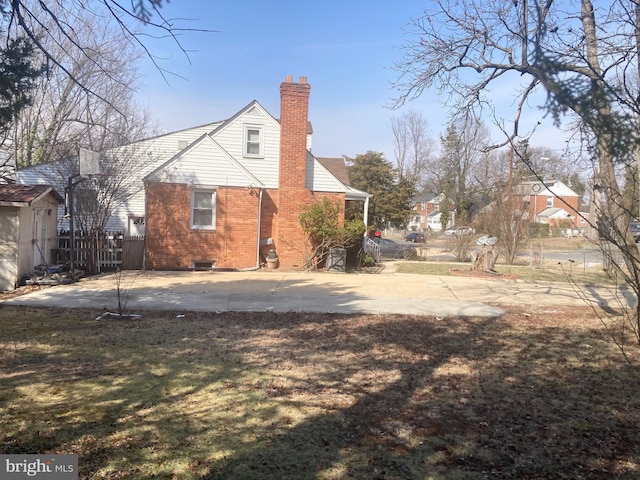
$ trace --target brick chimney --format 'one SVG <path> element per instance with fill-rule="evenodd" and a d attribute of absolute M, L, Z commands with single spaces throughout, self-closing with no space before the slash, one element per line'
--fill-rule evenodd
<path fill-rule="evenodd" d="M 313 194 L 305 188 L 306 174 L 308 106 L 310 90 L 306 77 L 300 77 L 299 82 L 294 83 L 291 76 L 287 76 L 280 86 L 281 103 L 280 120 L 280 152 L 278 198 L 277 207 L 277 228 L 276 241 L 278 246 L 277 251 L 280 261 L 280 265 L 285 268 L 292 268 L 301 267 L 303 263 L 302 255 L 306 238 L 300 225 L 299 214 L 312 202 Z"/>
<path fill-rule="evenodd" d="M 280 86 L 281 105 L 280 118 L 281 129 L 280 136 L 280 161 L 279 188 L 305 188 L 307 142 L 308 105 L 310 90 L 306 77 L 300 77 L 299 83 L 294 83 L 291 76 L 287 76 L 285 80 Z"/>

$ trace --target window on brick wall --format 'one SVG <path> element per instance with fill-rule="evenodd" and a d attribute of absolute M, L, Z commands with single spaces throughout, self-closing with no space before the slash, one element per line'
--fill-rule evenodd
<path fill-rule="evenodd" d="M 551 207 L 553 207 L 553 203 L 554 197 L 552 196 L 547 196 L 547 201 L 546 206 L 550 208 Z"/>
<path fill-rule="evenodd" d="M 215 229 L 216 211 L 216 190 L 205 190 L 197 189 L 192 191 L 191 196 L 191 228 L 196 229 L 207 229 L 211 230 Z"/>
<path fill-rule="evenodd" d="M 263 130 L 261 126 L 251 125 L 245 125 L 244 157 L 263 157 Z"/>

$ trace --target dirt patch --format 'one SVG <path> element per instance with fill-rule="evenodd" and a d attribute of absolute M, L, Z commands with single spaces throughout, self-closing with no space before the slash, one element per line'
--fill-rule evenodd
<path fill-rule="evenodd" d="M 42 289 L 51 288 L 50 286 L 38 285 L 28 285 L 26 286 L 22 286 L 13 290 L 9 291 L 0 291 L 0 302 L 7 299 L 14 298 L 34 292 Z"/>

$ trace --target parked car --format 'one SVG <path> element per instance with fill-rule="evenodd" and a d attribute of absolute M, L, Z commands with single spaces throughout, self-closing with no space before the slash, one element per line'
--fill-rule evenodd
<path fill-rule="evenodd" d="M 461 235 L 468 235 L 475 234 L 475 229 L 471 227 L 467 226 L 456 226 L 458 227 L 453 227 L 446 230 L 445 229 L 444 235 L 448 236 Z"/>
<path fill-rule="evenodd" d="M 405 241 L 407 242 L 420 243 L 424 243 L 425 239 L 424 234 L 417 232 L 411 232 L 405 237 Z"/>
<path fill-rule="evenodd" d="M 390 239 L 377 237 L 372 240 L 380 246 L 381 256 L 385 258 L 408 258 L 417 253 L 416 249 L 412 245 L 400 244 Z"/>

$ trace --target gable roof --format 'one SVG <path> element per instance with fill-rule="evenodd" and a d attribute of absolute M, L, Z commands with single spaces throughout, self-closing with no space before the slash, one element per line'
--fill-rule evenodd
<path fill-rule="evenodd" d="M 573 215 L 572 215 L 564 209 L 559 207 L 549 207 L 535 215 L 539 218 L 557 219 L 568 218 L 573 218 Z"/>
<path fill-rule="evenodd" d="M 241 109 L 235 114 L 231 117 L 219 124 L 216 128 L 212 130 L 209 134 L 213 137 L 218 134 L 227 127 L 231 124 L 238 118 L 244 114 L 255 108 L 259 109 L 266 117 L 272 119 L 274 122 L 279 124 L 279 120 L 274 118 L 257 100 L 254 100 L 248 104 L 248 105 Z"/>
<path fill-rule="evenodd" d="M 12 184 L 4 184 L 0 186 L 0 206 L 8 206 L 29 207 L 35 202 L 50 194 L 60 204 L 64 203 L 64 199 L 56 192 L 52 186 L 48 185 L 34 185 Z"/>
<path fill-rule="evenodd" d="M 528 181 L 522 182 L 514 187 L 514 192 L 516 195 L 527 196 L 547 195 L 549 196 L 553 195 L 559 197 L 579 197 L 574 191 L 561 181 L 553 180 L 547 180 L 543 182 L 537 181 Z"/>

